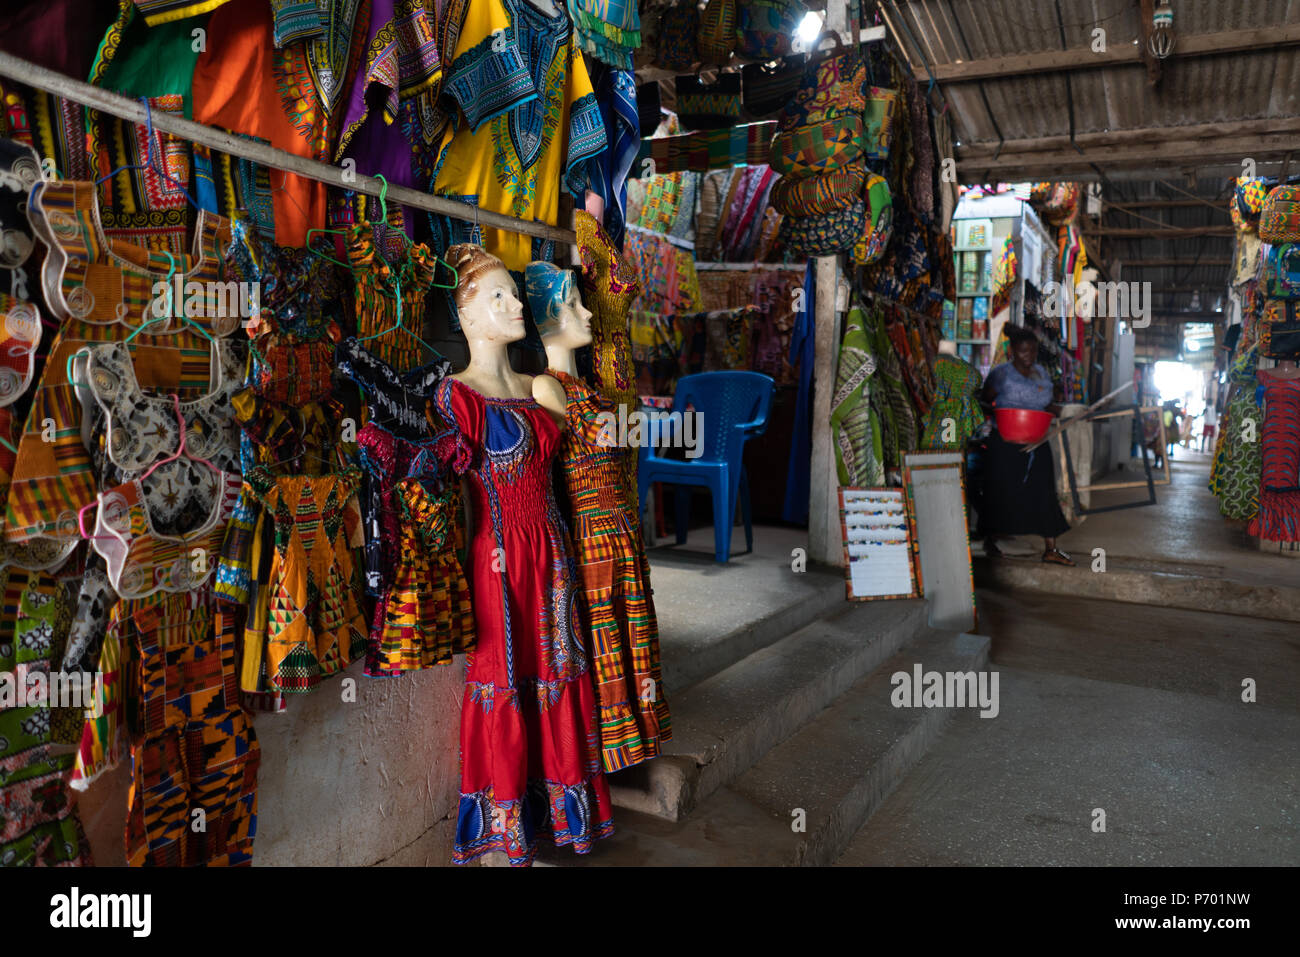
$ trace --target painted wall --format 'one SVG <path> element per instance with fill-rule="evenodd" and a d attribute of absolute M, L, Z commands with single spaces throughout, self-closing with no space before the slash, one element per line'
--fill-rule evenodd
<path fill-rule="evenodd" d="M 356 680 L 355 702 L 342 701 L 343 678 L 333 678 L 312 694 L 291 698 L 286 714 L 258 714 L 254 721 L 263 756 L 259 774 L 258 830 L 254 851 L 254 865 L 391 865 L 433 866 L 450 864 L 459 786 L 458 746 L 460 698 L 463 690 L 463 657 L 452 665 L 390 679 L 370 679 L 362 676 L 359 661 L 344 674 Z M 128 759 L 77 797 L 97 865 L 124 864 L 123 834 L 130 770 Z"/>

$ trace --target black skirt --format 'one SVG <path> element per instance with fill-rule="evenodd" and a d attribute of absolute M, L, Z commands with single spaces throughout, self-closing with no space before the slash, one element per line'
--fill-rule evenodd
<path fill-rule="evenodd" d="M 1005 442 L 995 431 L 988 437 L 983 464 L 982 494 L 978 502 L 978 533 L 982 538 L 991 535 L 1034 535 L 1056 537 L 1071 528 L 1062 514 L 1055 487 L 1052 446 L 1049 442 L 1028 453 L 1017 443 Z"/>

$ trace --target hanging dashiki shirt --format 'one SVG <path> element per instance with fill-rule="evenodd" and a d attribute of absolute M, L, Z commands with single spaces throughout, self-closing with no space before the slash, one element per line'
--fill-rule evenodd
<path fill-rule="evenodd" d="M 303 158 L 328 162 L 328 120 L 318 95 L 304 44 L 296 43 L 277 51 L 273 43 L 273 22 L 269 6 L 262 0 L 229 0 L 209 18 L 206 50 L 198 55 L 193 81 L 193 118 L 200 123 L 235 130 Z M 277 244 L 288 246 L 305 246 L 307 229 L 325 225 L 326 185 L 278 169 L 269 174 Z"/>
<path fill-rule="evenodd" d="M 190 144 L 143 122 L 122 121 L 97 111 L 88 112 L 91 160 L 96 166 L 95 179 L 112 175 L 100 185 L 100 211 L 107 236 L 176 255 L 184 255 L 191 212 L 186 192 L 190 192 Z M 120 0 L 119 18 L 108 30 L 90 72 L 91 83 L 133 98 L 147 98 L 150 112 L 192 117 L 192 80 L 197 57 L 191 33 L 193 22 L 175 21 L 150 28 L 129 0 Z"/>
<path fill-rule="evenodd" d="M 468 130 L 445 132 L 440 149 L 434 193 L 471 199 L 483 208 L 519 218 L 556 225 L 561 182 L 581 202 L 592 178 L 588 162 L 607 148 L 604 126 L 583 58 L 573 45 L 571 25 L 564 11 L 550 17 L 523 0 L 477 0 L 469 6 L 442 88 L 458 103 Z M 522 271 L 531 260 L 548 258 L 540 240 L 484 226 L 484 247 L 502 259 L 509 270 Z"/>
<path fill-rule="evenodd" d="M 404 134 L 413 127 L 410 120 L 398 121 L 403 102 L 432 89 L 441 81 L 442 69 L 434 37 L 434 24 L 419 0 L 374 0 L 362 62 L 346 94 L 336 158 L 353 157 L 358 170 L 368 175 L 382 174 L 389 183 L 425 190 L 428 180 L 421 183 L 413 157 L 413 147 Z M 384 91 L 381 110 L 369 105 L 379 99 L 374 88 Z M 413 221 L 404 223 L 408 235 L 413 236 Z"/>

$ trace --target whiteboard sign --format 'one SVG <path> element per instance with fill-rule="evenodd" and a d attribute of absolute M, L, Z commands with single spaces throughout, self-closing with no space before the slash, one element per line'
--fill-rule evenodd
<path fill-rule="evenodd" d="M 847 599 L 864 600 L 916 597 L 918 593 L 913 556 L 913 546 L 906 500 L 902 488 L 857 488 L 841 487 L 839 491 L 841 522 L 845 553 Z"/>

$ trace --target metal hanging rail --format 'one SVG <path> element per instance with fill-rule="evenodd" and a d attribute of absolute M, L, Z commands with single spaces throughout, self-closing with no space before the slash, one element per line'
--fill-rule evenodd
<path fill-rule="evenodd" d="M 135 123 L 151 122 L 155 128 L 189 141 L 268 167 L 296 174 L 331 186 L 379 197 L 385 184 L 377 178 L 297 156 L 271 146 L 238 137 L 219 129 L 167 113 L 149 111 L 138 101 L 75 79 L 0 50 L 0 75 L 73 101 L 92 109 Z M 541 223 L 526 221 L 398 185 L 389 183 L 385 199 L 464 221 L 568 244 L 577 244 L 575 231 Z"/>

